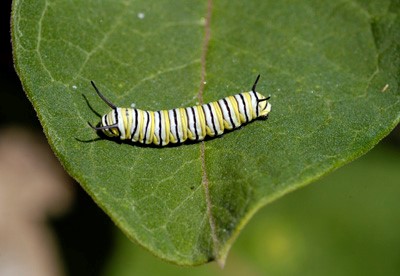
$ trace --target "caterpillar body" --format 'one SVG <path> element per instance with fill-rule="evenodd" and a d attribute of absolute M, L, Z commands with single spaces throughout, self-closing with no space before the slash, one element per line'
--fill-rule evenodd
<path fill-rule="evenodd" d="M 145 144 L 154 144 L 160 146 L 164 146 L 170 143 L 182 143 L 187 140 L 200 141 L 204 140 L 206 136 L 212 137 L 223 134 L 225 130 L 229 130 L 234 129 L 257 118 L 267 118 L 272 106 L 268 101 L 270 97 L 266 97 L 255 91 L 260 75 L 258 75 L 251 91 L 227 97 L 211 103 L 190 107 L 156 111 L 147 111 L 134 108 L 121 108 L 116 106 L 103 96 L 92 80 L 91 83 L 100 98 L 112 108 L 110 112 L 102 116 L 101 122 L 97 128 L 88 123 L 95 131 L 101 131 L 106 135 L 110 137 L 119 137 L 120 140 L 128 140 Z"/>

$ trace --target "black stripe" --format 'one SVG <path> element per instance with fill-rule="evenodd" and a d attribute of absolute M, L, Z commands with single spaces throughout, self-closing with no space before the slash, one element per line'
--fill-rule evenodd
<path fill-rule="evenodd" d="M 194 122 L 194 126 L 196 138 L 195 140 L 197 141 L 199 138 L 197 130 L 197 123 L 195 114 L 194 109 L 194 107 L 191 107 L 192 112 L 193 114 Z"/>
<path fill-rule="evenodd" d="M 134 109 L 135 115 L 135 126 L 133 131 L 131 135 L 131 140 L 135 139 L 134 138 L 134 135 L 138 126 L 138 113 L 137 109 Z"/>
<path fill-rule="evenodd" d="M 217 135 L 218 134 L 215 124 L 215 120 L 214 116 L 211 106 L 211 104 L 209 103 L 205 105 L 209 108 L 209 109 L 211 117 L 212 124 L 214 131 L 214 135 Z"/>
<path fill-rule="evenodd" d="M 259 117 L 258 106 L 258 101 L 259 103 L 258 97 L 256 93 L 257 92 L 251 91 L 253 92 L 256 99 L 256 117 Z"/>
<path fill-rule="evenodd" d="M 239 94 L 240 97 L 242 101 L 244 106 L 244 110 L 246 119 L 246 122 L 249 122 L 249 120 L 247 112 L 246 103 L 245 99 L 242 94 Z"/>
<path fill-rule="evenodd" d="M 105 114 L 102 118 L 102 122 L 101 126 L 108 126 L 108 122 L 107 117 L 108 119 L 108 114 Z M 110 133 L 111 133 L 109 129 L 109 128 L 105 129 L 104 128 L 103 132 L 107 132 L 106 131 Z"/>
<path fill-rule="evenodd" d="M 178 131 L 178 125 L 177 118 L 176 109 L 173 109 L 174 118 L 175 126 L 176 133 L 177 139 L 177 143 L 180 143 L 180 139 Z"/>
<path fill-rule="evenodd" d="M 205 133 L 202 133 L 203 135 L 203 140 L 206 135 L 207 135 L 206 131 L 206 127 L 207 123 L 206 120 L 205 116 L 206 117 L 203 105 L 200 105 L 201 111 L 203 113 L 203 117 L 205 122 L 203 123 L 205 124 L 204 129 Z M 199 114 L 199 119 L 201 124 L 201 118 L 200 114 Z M 203 130 L 203 129 L 201 126 L 201 133 Z M 198 113 L 200 113 L 200 112 L 198 109 Z"/>
<path fill-rule="evenodd" d="M 230 109 L 226 99 L 228 98 L 224 98 L 222 99 L 224 103 L 225 104 L 228 111 L 229 118 L 234 129 L 236 127 L 233 121 Z"/>
<path fill-rule="evenodd" d="M 119 126 L 119 121 L 118 117 L 119 119 L 118 113 L 116 109 L 113 110 L 115 114 L 114 115 L 116 123 L 114 123 L 118 126 L 117 128 L 118 136 L 121 137 L 121 132 Z"/>
<path fill-rule="evenodd" d="M 102 126 L 107 126 L 108 125 L 107 120 L 108 114 L 105 114 L 102 119 Z"/>
<path fill-rule="evenodd" d="M 150 120 L 150 115 L 148 111 L 145 111 L 147 115 L 147 122 L 145 128 L 143 141 L 144 141 L 145 144 L 146 142 L 146 135 L 148 128 Z"/>
<path fill-rule="evenodd" d="M 113 110 L 114 114 L 115 121 L 116 123 L 114 124 L 118 125 L 118 112 L 115 110 Z M 118 130 L 119 132 L 119 127 Z"/>
<path fill-rule="evenodd" d="M 159 111 L 156 112 L 159 114 L 159 145 L 162 145 L 162 135 L 161 137 L 162 131 L 162 127 L 161 112 Z"/>
<path fill-rule="evenodd" d="M 111 124 L 108 123 L 109 116 L 107 115 L 106 114 L 105 121 L 106 125 L 108 126 L 113 124 L 114 120 L 112 120 L 114 117 L 115 119 L 115 125 L 119 126 L 118 125 L 118 114 L 117 110 L 114 109 L 113 108 L 112 113 Z M 117 130 L 119 138 L 121 139 L 121 130 L 120 132 L 119 127 L 117 127 Z M 109 128 L 108 131 L 109 134 L 113 136 L 114 136 L 114 134 L 111 130 L 111 128 Z"/>

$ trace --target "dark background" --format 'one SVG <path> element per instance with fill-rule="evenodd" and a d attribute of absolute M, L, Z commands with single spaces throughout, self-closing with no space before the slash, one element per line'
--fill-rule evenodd
<path fill-rule="evenodd" d="M 98 275 L 102 270 L 112 246 L 112 232 L 115 228 L 112 222 L 82 189 L 75 181 L 72 186 L 74 197 L 73 202 L 67 211 L 60 217 L 55 217 L 49 218 L 50 223 L 55 233 L 60 248 L 62 261 L 66 270 L 66 275 Z M 0 44 L 0 84 L 1 89 L 0 112 L 0 136 L 2 129 L 16 127 L 22 128 L 39 136 L 43 143 L 47 143 L 34 109 L 25 95 L 18 77 L 15 71 L 13 63 L 10 30 L 11 1 L 5 0 L 0 2 L 1 22 L 0 30 L 1 34 Z"/>

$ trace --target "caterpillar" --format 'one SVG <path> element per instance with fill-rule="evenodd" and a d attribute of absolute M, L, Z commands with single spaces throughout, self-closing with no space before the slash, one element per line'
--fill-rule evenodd
<path fill-rule="evenodd" d="M 260 75 L 258 75 L 250 91 L 227 97 L 211 103 L 184 108 L 177 108 L 169 110 L 151 111 L 147 111 L 134 108 L 125 108 L 117 107 L 106 98 L 99 90 L 92 80 L 91 83 L 98 95 L 112 110 L 107 114 L 103 115 L 99 126 L 95 127 L 89 123 L 90 127 L 97 131 L 101 131 L 106 135 L 110 137 L 119 137 L 120 140 L 128 140 L 145 144 L 154 144 L 160 146 L 164 146 L 170 143 L 182 143 L 187 140 L 200 141 L 204 140 L 206 136 L 212 137 L 223 134 L 225 130 L 235 129 L 257 118 L 267 118 L 272 106 L 268 101 L 271 97 L 266 97 L 256 92 L 256 88 Z"/>

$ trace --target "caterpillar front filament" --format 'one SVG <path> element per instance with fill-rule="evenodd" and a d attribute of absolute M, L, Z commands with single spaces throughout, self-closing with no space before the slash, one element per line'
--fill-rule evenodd
<path fill-rule="evenodd" d="M 122 140 L 128 140 L 145 144 L 152 144 L 164 146 L 170 143 L 184 143 L 187 139 L 195 141 L 202 141 L 207 136 L 212 137 L 223 134 L 226 129 L 229 130 L 234 129 L 257 118 L 266 118 L 271 110 L 271 105 L 268 101 L 270 97 L 266 97 L 256 92 L 256 85 L 261 75 L 258 75 L 255 82 L 250 91 L 227 97 L 211 103 L 185 108 L 177 108 L 169 110 L 151 111 L 147 111 L 134 108 L 123 108 L 117 107 L 102 95 L 92 80 L 91 83 L 99 96 L 112 109 L 109 113 L 102 116 L 101 124 L 97 127 L 90 126 L 97 131 L 101 131 L 106 135 L 110 137 L 118 137 Z"/>

